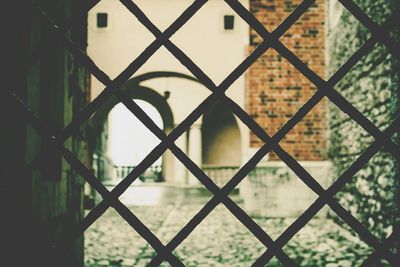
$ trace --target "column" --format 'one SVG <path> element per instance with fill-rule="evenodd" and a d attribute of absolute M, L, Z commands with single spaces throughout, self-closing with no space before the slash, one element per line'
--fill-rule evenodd
<path fill-rule="evenodd" d="M 201 128 L 201 124 L 193 124 L 189 131 L 188 156 L 195 164 L 201 168 L 202 166 L 202 143 Z M 193 185 L 200 184 L 200 182 L 189 170 L 188 173 L 188 183 L 189 185 Z"/>
<path fill-rule="evenodd" d="M 172 183 L 176 183 L 175 178 L 174 167 L 175 169 L 174 163 L 175 165 L 174 158 L 174 157 L 172 153 L 169 149 L 167 149 L 162 156 L 162 172 L 164 179 L 165 182 Z M 171 132 L 173 128 L 166 128 L 164 130 L 167 135 Z"/>
<path fill-rule="evenodd" d="M 178 184 L 187 184 L 187 174 L 188 172 L 185 166 L 174 156 L 171 154 L 172 160 L 169 162 L 173 162 L 174 166 L 173 171 L 174 182 Z M 183 133 L 175 142 L 176 146 L 180 148 L 184 153 L 187 153 L 187 137 L 186 133 Z"/>

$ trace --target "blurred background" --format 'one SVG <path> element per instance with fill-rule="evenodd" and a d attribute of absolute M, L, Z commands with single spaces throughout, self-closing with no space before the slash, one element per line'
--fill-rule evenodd
<path fill-rule="evenodd" d="M 145 15 L 160 32 L 168 32 L 171 24 L 196 2 L 187 0 L 148 0 L 54 1 L 37 1 L 42 13 L 34 6 L 20 7 L 10 3 L 10 8 L 21 22 L 8 29 L 9 64 L 6 87 L 1 115 L 7 123 L 2 140 L 3 149 L 1 190 L 4 206 L 6 222 L 18 229 L 16 237 L 4 231 L 9 249 L 28 252 L 41 266 L 145 266 L 157 258 L 157 251 L 124 219 L 120 209 L 104 208 L 102 194 L 86 181 L 91 174 L 107 190 L 120 191 L 119 200 L 166 246 L 214 196 L 182 161 L 182 155 L 168 149 L 160 151 L 161 141 L 155 132 L 168 134 L 176 132 L 196 108 L 209 98 L 213 90 L 226 90 L 225 95 L 236 103 L 215 99 L 175 141 L 176 147 L 204 172 L 216 186 L 232 188 L 229 196 L 249 220 L 258 224 L 265 237 L 256 236 L 226 204 L 218 204 L 172 252 L 185 266 L 250 266 L 255 262 L 267 266 L 284 266 L 276 256 L 266 256 L 265 235 L 277 241 L 289 237 L 282 249 L 295 264 L 302 266 L 392 266 L 395 258 L 399 256 L 397 230 L 399 226 L 399 149 L 398 126 L 391 126 L 399 112 L 399 32 L 395 22 L 397 1 L 353 1 L 371 20 L 363 20 L 337 0 L 289 1 L 270 0 L 206 1 L 192 17 L 170 37 L 171 43 L 156 49 L 157 40 L 141 15 Z M 107 93 L 113 83 L 151 119 L 144 124 L 121 102 L 120 95 Z M 250 18 L 255 18 L 283 44 L 269 47 L 263 31 L 248 25 Z M 287 231 L 311 205 L 317 206 L 299 232 Z M 380 43 L 365 21 L 384 27 L 381 35 L 391 39 Z M 318 195 L 325 190 L 332 191 L 332 198 L 339 204 L 323 205 Z M 389 255 L 383 259 L 373 251 L 383 242 Z M 243 173 L 238 171 L 255 156 L 253 171 Z M 382 131 L 390 141 L 383 146 L 375 141 Z M 361 157 L 368 157 L 361 168 L 352 165 Z M 10 259 L 15 266 L 23 266 L 25 259 Z M 243 8 L 249 17 L 239 15 L 233 7 Z M 27 109 L 41 122 L 35 125 Z M 243 61 L 252 63 L 246 69 L 241 66 Z M 279 145 L 275 146 L 269 138 L 274 136 Z M 130 184 L 118 185 L 125 179 Z M 294 23 L 293 14 L 300 14 Z"/>

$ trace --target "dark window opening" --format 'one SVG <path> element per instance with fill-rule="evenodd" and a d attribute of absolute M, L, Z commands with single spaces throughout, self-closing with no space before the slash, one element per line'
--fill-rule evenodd
<path fill-rule="evenodd" d="M 224 29 L 227 30 L 233 30 L 234 28 L 234 16 L 232 15 L 225 15 L 224 18 Z"/>
<path fill-rule="evenodd" d="M 106 28 L 108 23 L 108 14 L 106 13 L 97 13 L 97 27 L 100 28 Z"/>

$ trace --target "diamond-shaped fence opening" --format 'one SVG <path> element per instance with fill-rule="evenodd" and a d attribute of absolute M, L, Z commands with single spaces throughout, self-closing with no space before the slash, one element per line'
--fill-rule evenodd
<path fill-rule="evenodd" d="M 248 26 L 246 22 L 232 10 L 230 6 L 223 1 L 208 1 L 177 33 L 172 36 L 171 41 L 175 44 L 200 68 L 207 74 L 214 83 L 219 84 L 231 73 L 233 69 L 243 61 L 243 54 L 248 42 L 248 38 L 238 38 L 238 36 L 248 35 Z M 232 29 L 227 29 L 226 24 L 223 19 L 226 16 L 232 16 L 233 21 Z M 244 4 L 248 1 L 240 1 Z M 196 35 L 190 34 L 196 31 Z"/>
<path fill-rule="evenodd" d="M 253 263 L 255 259 L 261 255 L 265 246 L 222 204 L 219 204 L 175 250 L 175 254 L 178 255 L 186 266 L 194 266 L 202 264 L 209 265 L 216 265 L 221 264 L 226 266 L 239 264 L 245 266 L 249 266 Z M 188 212 L 183 209 L 178 211 L 182 214 Z M 220 249 L 215 249 L 217 245 Z M 224 218 L 222 221 L 220 218 Z"/>
<path fill-rule="evenodd" d="M 123 4 L 118 1 L 100 1 L 96 6 L 92 8 L 88 14 L 88 43 L 87 52 L 88 56 L 95 58 L 96 65 L 109 75 L 113 79 L 120 73 L 147 47 L 156 39 L 126 8 Z M 99 14 L 106 14 L 106 23 L 105 27 L 99 27 Z M 129 55 L 119 53 L 126 50 L 131 51 Z M 118 64 L 107 64 L 111 61 L 118 62 Z M 132 35 L 140 36 L 140 38 L 132 38 Z M 108 12 L 111 8 L 115 12 Z"/>
<path fill-rule="evenodd" d="M 382 44 L 376 44 L 367 56 L 366 54 L 335 87 L 344 93 L 341 94 L 355 107 L 381 130 L 383 130 L 390 124 L 390 120 L 386 120 L 381 117 L 391 112 L 390 109 L 390 104 L 392 95 L 391 91 L 390 80 L 393 78 L 383 78 L 387 75 L 383 73 L 388 71 L 393 65 L 393 59 L 387 48 Z M 353 86 L 357 87 L 358 94 L 351 93 L 350 90 L 345 90 L 345 89 Z M 355 78 L 358 80 L 357 85 L 349 85 L 352 84 L 351 80 Z M 359 105 L 362 103 L 370 103 L 366 105 Z M 372 93 L 367 93 L 363 90 L 367 90 Z"/>
<path fill-rule="evenodd" d="M 280 39 L 281 42 L 305 63 L 306 63 L 308 67 L 320 76 L 325 78 L 325 70 L 323 66 L 325 65 L 325 54 L 317 52 L 326 46 L 325 40 L 324 42 L 327 28 L 328 20 L 324 19 L 327 7 L 317 1 L 307 9 L 292 27 L 290 27 Z M 277 8 L 283 9 L 287 12 L 290 12 L 297 7 L 291 2 L 280 2 Z M 277 20 L 272 17 L 272 21 Z M 320 26 L 324 25 L 324 27 Z"/>
<path fill-rule="evenodd" d="M 89 266 L 95 265 L 116 266 L 133 266 L 142 265 L 150 260 L 154 256 L 155 252 L 139 234 L 131 228 L 129 224 L 124 219 L 119 216 L 115 210 L 111 208 L 106 211 L 103 215 L 86 230 L 85 237 L 85 264 Z M 148 209 L 144 208 L 133 211 L 136 213 L 147 213 L 149 216 L 143 221 L 150 229 L 154 230 L 158 228 L 158 225 L 162 223 L 162 219 L 167 215 L 168 209 L 162 210 Z M 120 242 L 128 245 L 126 246 L 119 246 Z M 157 216 L 158 220 L 153 220 L 152 216 Z"/>
<path fill-rule="evenodd" d="M 394 164 L 390 157 L 384 151 L 379 151 L 352 179 L 343 189 L 339 191 L 335 197 L 340 204 L 348 210 L 374 235 L 381 240 L 386 238 L 393 232 L 392 228 L 396 219 L 389 211 L 395 209 L 395 197 L 391 194 L 396 194 L 392 189 L 394 180 L 390 174 L 385 173 L 385 170 L 395 168 Z M 361 214 L 354 211 L 356 209 L 364 210 Z M 355 203 L 354 199 L 361 199 L 362 201 Z M 380 207 L 392 207 L 386 210 Z M 382 214 L 384 212 L 387 214 Z"/>
<path fill-rule="evenodd" d="M 58 125 L 50 123 L 61 118 L 47 110 L 39 107 L 40 112 L 34 112 L 36 108 L 23 101 L 25 97 L 10 89 L 14 106 L 20 109 L 29 123 L 44 139 L 42 148 L 36 157 L 30 155 L 28 165 L 21 173 L 24 177 L 39 166 L 49 165 L 49 176 L 59 176 L 59 184 L 67 184 L 72 174 L 66 171 L 68 163 L 75 173 L 79 174 L 101 197 L 91 211 L 82 219 L 72 223 L 71 232 L 48 238 L 51 249 L 49 258 L 69 255 L 70 245 L 112 207 L 136 232 L 144 238 L 156 253 L 147 265 L 156 267 L 166 260 L 171 266 L 183 266 L 188 263 L 177 254 L 187 238 L 220 205 L 224 205 L 241 224 L 264 245 L 264 249 L 254 260 L 254 266 L 261 266 L 275 259 L 285 266 L 296 266 L 297 262 L 286 253 L 285 246 L 326 205 L 366 243 L 375 251 L 364 261 L 367 265 L 384 259 L 394 266 L 399 258 L 390 249 L 396 241 L 396 229 L 384 240 L 377 239 L 374 235 L 334 198 L 337 194 L 368 161 L 383 147 L 386 152 L 398 157 L 400 147 L 391 139 L 398 129 L 400 117 L 394 112 L 392 123 L 382 130 L 361 113 L 335 86 L 363 56 L 370 52 L 377 42 L 384 44 L 395 59 L 399 59 L 399 44 L 391 38 L 386 26 L 398 15 L 392 12 L 387 21 L 377 25 L 352 1 L 340 1 L 345 8 L 371 32 L 371 37 L 325 82 L 320 73 L 296 56 L 281 38 L 316 1 L 307 0 L 287 9 L 293 12 L 270 33 L 255 15 L 256 10 L 248 10 L 239 0 L 225 0 L 232 11 L 244 21 L 261 37 L 259 45 L 218 85 L 190 58 L 190 54 L 176 46 L 170 39 L 181 28 L 206 4 L 206 0 L 197 0 L 190 4 L 170 26 L 161 31 L 132 0 L 120 0 L 121 4 L 154 36 L 154 40 L 118 75 L 112 74 L 115 79 L 111 79 L 81 49 L 79 36 L 75 36 L 74 29 L 81 28 L 76 21 L 85 16 L 100 1 L 89 1 L 85 4 L 73 4 L 71 10 L 78 11 L 68 20 L 57 5 L 40 5 L 28 2 L 29 13 L 40 18 L 40 23 L 50 31 L 58 46 L 66 49 L 71 56 L 65 69 L 70 71 L 74 69 L 74 61 L 79 62 L 104 86 L 104 90 L 80 111 L 75 110 L 70 123 Z M 104 186 L 80 156 L 74 154 L 77 144 L 73 141 L 63 143 L 77 132 L 78 128 L 94 114 L 112 96 L 124 104 L 161 142 L 113 188 Z M 309 171 L 281 147 L 280 141 L 305 118 L 325 96 L 373 137 L 374 141 L 325 189 Z M 123 204 L 119 198 L 167 149 L 182 163 L 196 181 L 200 182 L 212 195 L 200 209 L 167 243 L 161 242 L 155 231 L 141 220 L 133 211 Z M 307 78 L 317 89 L 274 135 L 270 136 L 260 124 L 239 105 L 224 93 L 246 70 L 271 47 Z M 236 203 L 229 194 L 246 178 L 251 179 L 253 170 L 271 150 L 275 152 L 293 173 L 317 195 L 317 199 L 276 238 L 272 239 L 267 230 L 263 228 Z M 119 89 L 163 46 L 211 93 L 184 119 L 172 127 L 167 134 L 159 128 L 126 91 Z M 220 188 L 211 177 L 198 166 L 198 162 L 175 143 L 208 109 L 220 101 L 260 140 L 262 144 L 247 162 L 243 162 L 235 174 Z M 41 77 L 40 84 L 45 87 L 55 85 L 50 77 Z M 72 203 L 54 203 L 54 208 L 80 207 Z M 107 23 L 103 14 L 97 24 L 102 29 Z M 40 104 L 58 104 L 50 103 L 43 98 Z M 40 206 L 42 199 L 38 198 L 34 204 Z M 63 171 L 59 174 L 52 172 L 58 168 Z M 267 9 L 273 6 L 261 6 Z M 285 35 L 285 40 L 291 39 Z"/>
<path fill-rule="evenodd" d="M 322 266 L 326 265 L 353 266 L 360 266 L 373 251 L 358 235 L 351 232 L 351 230 L 344 230 L 332 220 L 321 220 L 321 216 L 314 217 L 307 225 L 306 225 L 285 245 L 284 250 L 299 266 Z M 300 247 L 301 252 L 299 254 L 296 250 Z M 334 220 L 340 220 L 339 218 L 333 217 Z"/>

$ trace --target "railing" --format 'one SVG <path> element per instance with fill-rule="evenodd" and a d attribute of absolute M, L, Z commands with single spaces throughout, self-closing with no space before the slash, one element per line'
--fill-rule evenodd
<path fill-rule="evenodd" d="M 204 165 L 203 164 L 202 169 L 217 185 L 221 186 L 223 185 L 233 177 L 235 173 L 239 170 L 239 166 L 228 166 L 208 165 Z"/>
<path fill-rule="evenodd" d="M 156 182 L 160 182 L 164 180 L 163 178 L 162 171 L 162 166 L 160 165 L 153 165 L 148 168 L 144 173 L 139 176 L 139 179 L 142 181 L 152 180 Z M 114 173 L 113 178 L 118 180 L 123 179 L 131 172 L 137 167 L 135 166 L 128 165 L 122 166 L 120 166 L 114 165 Z"/>

